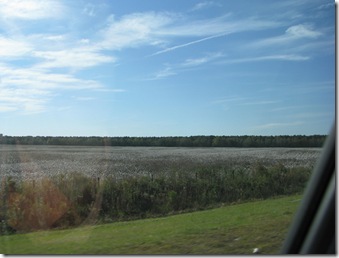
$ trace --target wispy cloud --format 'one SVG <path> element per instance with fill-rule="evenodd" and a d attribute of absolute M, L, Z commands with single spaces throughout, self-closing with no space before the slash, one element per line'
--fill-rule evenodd
<path fill-rule="evenodd" d="M 0 68 L 2 72 L 1 77 L 1 87 L 15 87 L 41 89 L 95 89 L 104 87 L 99 83 L 93 80 L 86 80 L 80 79 L 75 77 L 70 74 L 57 73 L 53 73 L 42 69 L 24 68 L 14 68 L 0 64 Z"/>
<path fill-rule="evenodd" d="M 281 107 L 275 108 L 268 110 L 271 112 L 278 112 L 282 111 L 291 110 L 299 109 L 302 107 L 298 106 L 285 106 Z"/>
<path fill-rule="evenodd" d="M 189 58 L 184 61 L 181 65 L 183 67 L 188 67 L 199 66 L 207 63 L 219 58 L 223 56 L 224 55 L 220 52 L 216 52 L 218 53 L 209 53 L 204 56 L 196 58 Z"/>
<path fill-rule="evenodd" d="M 313 29 L 312 26 L 303 24 L 299 24 L 299 25 L 292 26 L 287 29 L 283 35 L 268 38 L 256 41 L 248 45 L 251 47 L 265 47 L 270 46 L 285 45 L 300 39 L 313 39 L 317 38 L 322 35 L 322 33 Z"/>
<path fill-rule="evenodd" d="M 217 35 L 207 37 L 200 39 L 185 43 L 186 44 L 182 44 L 170 47 L 156 52 L 149 56 L 153 56 L 161 54 L 175 50 L 181 48 L 196 44 L 205 41 L 221 37 L 228 35 L 228 33 L 225 33 Z"/>
<path fill-rule="evenodd" d="M 92 17 L 96 15 L 95 9 L 95 5 L 88 3 L 87 3 L 83 9 L 82 12 L 83 13 L 87 15 Z"/>
<path fill-rule="evenodd" d="M 194 69 L 198 67 L 200 67 L 209 63 L 214 60 L 219 58 L 223 56 L 223 54 L 219 52 L 215 53 L 209 53 L 199 57 L 195 58 L 189 58 L 184 60 L 183 62 L 175 64 L 166 64 L 164 68 L 154 74 L 148 79 L 146 80 L 156 80 L 161 79 L 178 74 L 189 69 Z"/>
<path fill-rule="evenodd" d="M 175 20 L 174 14 L 149 12 L 150 13 L 136 13 L 123 16 L 120 20 L 116 20 L 114 16 L 110 16 L 107 22 L 107 26 L 103 29 L 101 31 L 102 38 L 101 42 L 97 44 L 97 46 L 104 49 L 117 50 L 124 48 L 137 47 L 143 45 L 155 44 L 160 41 L 153 33 L 171 23 Z"/>
<path fill-rule="evenodd" d="M 321 117 L 328 117 L 333 115 L 328 113 L 322 112 L 306 112 L 304 113 L 296 113 L 289 115 L 290 118 L 295 119 L 315 119 Z"/>
<path fill-rule="evenodd" d="M 48 102 L 62 91 L 73 90 L 85 91 L 92 90 L 100 90 L 104 88 L 104 86 L 93 80 L 85 80 L 77 78 L 69 74 L 53 73 L 43 69 L 23 68 L 14 68 L 4 65 L 0 65 L 1 72 L 0 89 L 0 105 L 2 111 L 21 111 L 25 113 L 37 113 L 45 111 L 48 106 Z"/>
<path fill-rule="evenodd" d="M 202 37 L 202 38 L 189 41 L 185 43 L 176 45 L 154 52 L 151 56 L 153 56 L 165 53 L 182 48 L 186 47 L 206 41 L 226 36 L 231 34 L 238 33 L 246 31 L 250 31 L 263 30 L 268 28 L 272 28 L 280 25 L 280 23 L 275 21 L 261 20 L 253 18 L 249 18 L 240 20 L 231 19 L 232 15 L 231 14 L 227 14 L 216 18 L 201 20 L 196 20 L 189 22 L 187 22 L 183 25 L 169 24 L 171 25 L 159 28 L 159 30 L 154 33 L 155 35 L 167 38 L 176 37 L 189 37 L 193 38 Z"/>
<path fill-rule="evenodd" d="M 295 55 L 264 55 L 266 56 L 261 56 L 246 58 L 238 58 L 220 61 L 217 63 L 222 64 L 231 64 L 242 63 L 253 62 L 272 61 L 306 61 L 310 59 L 310 57 L 309 56 Z"/>
<path fill-rule="evenodd" d="M 280 123 L 281 122 L 273 123 L 268 123 L 260 125 L 255 126 L 252 128 L 257 129 L 263 130 L 267 129 L 270 129 L 284 127 L 291 127 L 298 126 L 304 124 L 304 122 L 300 121 L 296 121 L 298 122 L 294 122 Z"/>
<path fill-rule="evenodd" d="M 230 103 L 234 102 L 241 103 L 245 100 L 249 99 L 244 97 L 239 97 L 235 96 L 237 97 L 231 97 L 219 99 L 215 100 L 210 103 L 215 104 L 219 104 Z"/>
<path fill-rule="evenodd" d="M 75 90 L 82 91 L 92 91 L 123 92 L 123 89 L 108 88 L 101 83 L 95 80 L 80 79 L 76 72 L 79 70 L 91 68 L 103 64 L 116 62 L 116 56 L 104 54 L 104 48 L 99 44 L 100 40 L 90 40 L 68 33 L 51 33 L 47 25 L 46 29 L 35 30 L 31 31 L 30 26 L 36 24 L 40 20 L 60 19 L 64 22 L 67 9 L 60 1 L 53 0 L 39 1 L 28 0 L 24 1 L 12 0 L 2 0 L 0 4 L 0 21 L 5 25 L 0 36 L 0 56 L 2 60 L 0 64 L 0 112 L 11 112 L 16 111 L 27 114 L 43 112 L 48 110 L 49 103 L 58 96 L 62 96 L 63 91 Z M 91 6 L 87 5 L 83 11 L 88 15 L 92 15 Z"/>
<path fill-rule="evenodd" d="M 27 54 L 32 50 L 32 46 L 28 43 L 27 42 L 0 36 L 0 57 L 5 58 L 10 58 L 21 57 Z"/>
<path fill-rule="evenodd" d="M 120 93 L 128 91 L 124 89 L 115 88 L 111 88 L 103 87 L 102 88 L 98 88 L 94 90 L 97 92 L 105 92 L 110 93 L 108 92 L 115 93 Z"/>
<path fill-rule="evenodd" d="M 81 69 L 90 67 L 97 66 L 104 63 L 111 63 L 115 62 L 116 58 L 111 56 L 104 55 L 99 52 L 94 51 L 89 48 L 83 48 L 78 48 L 53 51 L 37 51 L 32 54 L 36 57 L 42 58 L 44 61 L 39 63 L 36 67 L 43 68 L 59 68 L 63 67 L 77 69 Z"/>
<path fill-rule="evenodd" d="M 8 104 L 6 105 L 0 105 L 0 112 L 8 112 L 17 110 L 17 108 L 13 106 L 9 106 Z"/>
<path fill-rule="evenodd" d="M 192 11 L 196 11 L 212 7 L 219 7 L 223 6 L 219 3 L 214 1 L 206 1 L 198 3 L 190 10 Z"/>
<path fill-rule="evenodd" d="M 321 40 L 313 41 L 309 41 L 302 44 L 298 44 L 294 46 L 289 46 L 289 51 L 293 53 L 304 53 L 306 52 L 319 55 L 330 54 L 334 53 L 335 47 L 335 43 L 334 34 L 332 39 Z"/>
<path fill-rule="evenodd" d="M 9 33 L 3 33 L 0 37 L 0 55 L 2 59 L 0 85 L 1 96 L 0 101 L 0 111 L 4 112 L 8 111 L 23 110 L 27 112 L 41 112 L 46 109 L 50 100 L 63 91 L 69 90 L 113 92 L 123 92 L 125 89 L 112 89 L 95 80 L 79 79 L 78 71 L 96 67 L 100 65 L 119 62 L 118 56 L 123 49 L 147 47 L 154 53 L 149 56 L 155 56 L 191 46 L 211 40 L 216 40 L 229 35 L 249 31 L 253 32 L 283 26 L 278 20 L 249 17 L 238 19 L 231 13 L 208 19 L 197 19 L 195 15 L 190 16 L 185 13 L 152 12 L 126 14 L 120 17 L 112 15 L 99 25 L 91 36 L 84 33 L 72 34 L 58 28 L 54 31 L 42 30 L 37 33 L 21 30 L 20 25 Z M 165 65 L 152 75 L 148 80 L 157 80 L 170 77 L 189 69 L 198 69 L 212 62 L 237 63 L 280 60 L 281 61 L 304 61 L 309 60 L 311 56 L 296 54 L 269 54 L 260 56 L 234 59 L 220 61 L 225 55 L 217 49 L 214 53 L 194 54 L 182 58 Z M 47 20 L 66 17 L 67 8 L 60 1 L 54 0 L 37 1 L 33 0 L 1 0 L 0 5 L 0 20 L 19 21 L 20 24 L 32 24 L 41 19 Z M 300 24 L 288 27 L 283 35 L 264 39 L 253 43 L 252 47 L 261 47 L 271 45 L 279 45 L 301 39 L 316 39 L 321 36 L 321 32 L 308 25 Z M 83 4 L 78 12 L 91 17 L 97 16 L 94 4 Z M 207 8 L 220 6 L 220 2 L 204 1 L 195 5 L 192 10 L 198 11 Z M 12 64 L 21 60 L 25 65 L 21 68 L 15 68 Z M 265 101 L 256 104 L 273 104 Z"/>
<path fill-rule="evenodd" d="M 333 3 L 329 3 L 323 4 L 319 6 L 318 7 L 317 9 L 321 10 L 334 7 L 335 6 L 335 2 L 331 2 Z"/>
<path fill-rule="evenodd" d="M 253 101 L 249 102 L 241 103 L 241 105 L 249 106 L 250 105 L 265 105 L 276 104 L 280 102 L 281 101 L 265 100 L 262 100 L 258 101 Z"/>
<path fill-rule="evenodd" d="M 165 42 L 169 42 L 174 38 L 190 37 L 193 38 L 202 37 L 202 38 L 192 40 L 186 43 L 176 45 L 157 51 L 150 56 L 152 56 L 172 51 L 181 48 L 186 47 L 209 40 L 225 36 L 237 32 L 251 30 L 260 30 L 269 27 L 277 26 L 277 23 L 272 21 L 264 21 L 256 19 L 238 20 L 230 19 L 231 14 L 227 14 L 214 18 L 197 20 L 186 17 L 179 13 L 158 12 L 148 12 L 144 13 L 135 13 L 123 16 L 119 19 L 112 15 L 107 22 L 107 26 L 99 32 L 102 38 L 96 46 L 103 49 L 118 50 L 125 48 L 138 47 L 146 45 L 159 46 L 164 45 Z"/>
<path fill-rule="evenodd" d="M 148 13 L 135 13 L 123 16 L 118 20 L 112 15 L 107 21 L 107 25 L 96 34 L 96 41 L 90 41 L 87 39 L 78 39 L 74 42 L 68 40 L 68 45 L 61 44 L 62 48 L 60 50 L 60 43 L 66 40 L 65 35 L 40 35 L 40 38 L 36 36 L 30 36 L 30 40 L 20 41 L 2 37 L 0 41 L 3 51 L 0 50 L 0 55 L 5 56 L 21 56 L 24 54 L 29 54 L 33 57 L 42 60 L 36 66 L 42 68 L 55 68 L 68 67 L 76 70 L 96 66 L 105 63 L 117 61 L 114 55 L 102 54 L 106 50 L 113 50 L 117 51 L 125 48 L 138 47 L 147 45 L 156 46 L 160 46 L 169 41 L 174 37 L 205 37 L 163 49 L 155 52 L 151 56 L 157 55 L 228 35 L 232 33 L 249 30 L 258 30 L 278 25 L 274 22 L 251 19 L 240 21 L 229 19 L 231 15 L 227 14 L 222 16 L 210 19 L 188 21 L 180 14 L 170 13 L 166 13 L 146 12 Z M 56 2 L 50 1 L 36 6 L 28 0 L 27 5 L 19 5 L 15 8 L 30 9 L 37 11 L 36 18 L 46 18 L 43 16 L 39 16 L 39 10 L 45 10 L 47 7 L 52 8 Z M 180 19 L 185 20 L 184 25 L 180 23 Z M 6 4 L 8 8 L 16 5 Z M 85 6 L 84 10 L 88 10 L 89 6 Z M 53 44 L 46 44 L 46 40 Z M 28 45 L 27 41 L 33 43 Z"/>
<path fill-rule="evenodd" d="M 52 18 L 57 18 L 61 16 L 65 12 L 65 8 L 60 1 L 52 0 L 37 1 L 35 0 L 24 0 L 26 1 L 18 0 L 0 0 L 0 16 L 9 19 L 15 19 L 32 20 Z"/>
<path fill-rule="evenodd" d="M 219 105 L 225 109 L 225 108 L 230 109 L 231 106 L 236 107 L 240 107 L 242 106 L 247 108 L 251 106 L 269 106 L 270 109 L 274 107 L 276 103 L 277 104 L 282 102 L 278 100 L 268 100 L 256 99 L 252 97 L 240 96 L 231 96 L 233 97 L 228 97 L 215 100 L 210 103 L 214 105 Z"/>
<path fill-rule="evenodd" d="M 163 79 L 167 77 L 172 76 L 178 74 L 170 67 L 168 66 L 158 71 L 152 75 L 148 78 L 144 79 L 147 80 L 156 80 Z"/>
<path fill-rule="evenodd" d="M 0 87 L 0 95 L 1 111 L 13 111 L 20 110 L 25 113 L 28 114 L 43 112 L 46 108 L 44 106 L 48 100 L 49 96 L 48 92 L 44 91 L 41 91 L 33 89 L 18 89 Z"/>
<path fill-rule="evenodd" d="M 95 98 L 93 97 L 87 97 L 75 96 L 74 99 L 78 101 L 88 101 L 95 100 Z"/>

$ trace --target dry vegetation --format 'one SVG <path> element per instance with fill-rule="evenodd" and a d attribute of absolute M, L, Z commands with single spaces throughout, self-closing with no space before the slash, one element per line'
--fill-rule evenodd
<path fill-rule="evenodd" d="M 79 225 L 167 215 L 184 211 L 198 210 L 241 201 L 257 199 L 264 199 L 279 195 L 288 195 L 302 192 L 320 152 L 319 148 L 200 148 L 128 147 L 79 147 L 0 145 L 0 155 L 1 185 L 0 192 L 2 208 L 0 214 L 2 222 L 1 233 L 24 232 L 41 229 L 73 227 Z"/>
<path fill-rule="evenodd" d="M 260 163 L 266 166 L 274 165 L 279 163 L 288 168 L 295 167 L 305 167 L 312 168 L 320 154 L 321 148 L 205 148 L 151 147 L 88 147 L 54 146 L 0 145 L 0 165 L 1 177 L 10 176 L 15 180 L 25 180 L 44 177 L 51 177 L 62 174 L 66 175 L 78 173 L 91 177 L 112 177 L 121 178 L 133 176 L 166 174 L 169 171 L 177 171 L 181 173 L 186 173 L 194 171 L 198 167 L 208 167 L 218 165 L 230 168 L 240 167 L 247 168 L 256 163 Z"/>

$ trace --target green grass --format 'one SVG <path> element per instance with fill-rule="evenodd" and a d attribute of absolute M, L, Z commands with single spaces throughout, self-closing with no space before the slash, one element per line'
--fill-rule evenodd
<path fill-rule="evenodd" d="M 85 226 L 67 230 L 54 230 L 4 236 L 0 236 L 0 253 L 9 254 L 250 254 L 254 248 L 258 247 L 263 254 L 278 254 L 289 225 L 300 201 L 300 195 L 286 197 L 245 203 L 208 210 L 165 217 L 91 226 Z"/>

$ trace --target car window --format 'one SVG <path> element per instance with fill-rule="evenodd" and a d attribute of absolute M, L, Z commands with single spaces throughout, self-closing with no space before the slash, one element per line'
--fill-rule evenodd
<path fill-rule="evenodd" d="M 335 112 L 335 2 L 330 0 L 280 1 L 153 1 L 119 1 L 13 0 L 0 3 L 0 253 L 11 254 L 266 254 L 275 254 L 279 251 L 334 120 Z"/>

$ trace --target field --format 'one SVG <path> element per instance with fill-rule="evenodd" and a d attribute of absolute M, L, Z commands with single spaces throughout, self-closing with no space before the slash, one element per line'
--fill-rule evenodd
<path fill-rule="evenodd" d="M 321 153 L 321 148 L 205 148 L 165 147 L 99 147 L 0 145 L 0 218 L 1 224 L 0 235 L 20 234 L 34 231 L 54 229 L 67 229 L 81 226 L 167 216 L 248 202 L 298 194 L 302 194 L 317 159 Z"/>
<path fill-rule="evenodd" d="M 301 195 L 292 196 L 227 206 L 215 209 L 160 218 L 131 221 L 91 226 L 85 226 L 70 230 L 55 230 L 5 236 L 0 236 L 0 253 L 11 254 L 203 254 L 207 255 L 218 254 L 252 254 L 254 248 L 259 248 L 261 254 L 278 254 L 293 216 L 300 202 Z"/>
<path fill-rule="evenodd" d="M 179 173 L 193 173 L 197 168 L 215 166 L 224 166 L 230 168 L 237 168 L 248 169 L 254 164 L 259 163 L 265 166 L 271 166 L 279 163 L 288 168 L 299 167 L 303 167 L 312 168 L 320 154 L 321 148 L 199 148 L 155 147 L 80 147 L 66 146 L 0 145 L 0 165 L 1 177 L 10 177 L 14 180 L 25 180 L 36 179 L 61 175 L 70 175 L 77 173 L 90 177 L 100 178 L 111 177 L 118 179 L 137 176 L 150 176 L 165 175 L 171 171 L 175 171 Z"/>

